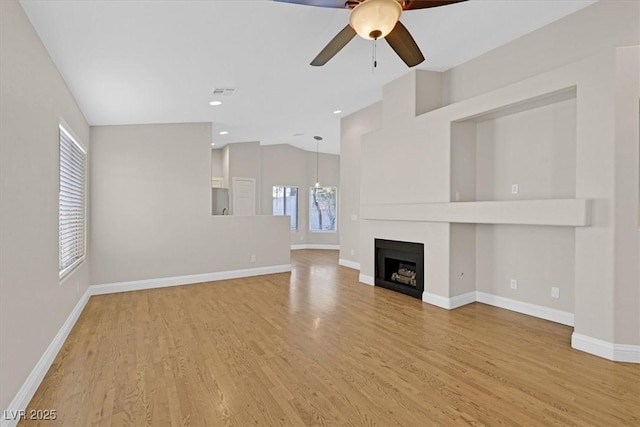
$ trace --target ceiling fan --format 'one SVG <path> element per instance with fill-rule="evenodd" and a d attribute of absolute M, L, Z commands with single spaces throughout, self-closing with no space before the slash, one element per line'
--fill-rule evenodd
<path fill-rule="evenodd" d="M 349 22 L 322 50 L 311 63 L 312 66 L 321 66 L 325 64 L 353 39 L 357 35 L 370 40 L 384 38 L 403 61 L 410 67 L 417 65 L 424 61 L 424 57 L 415 41 L 407 29 L 399 20 L 401 13 L 407 10 L 429 8 L 447 5 L 467 0 L 311 0 L 274 0 L 281 2 L 332 8 L 345 8 L 351 10 Z"/>

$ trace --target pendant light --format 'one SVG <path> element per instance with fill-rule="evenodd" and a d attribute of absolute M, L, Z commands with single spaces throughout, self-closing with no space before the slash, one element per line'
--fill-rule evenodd
<path fill-rule="evenodd" d="M 319 136 L 313 136 L 316 141 L 316 179 L 315 188 L 320 188 L 321 185 L 319 181 L 319 148 L 318 150 L 319 145 L 319 141 L 323 141 L 323 138 Z"/>

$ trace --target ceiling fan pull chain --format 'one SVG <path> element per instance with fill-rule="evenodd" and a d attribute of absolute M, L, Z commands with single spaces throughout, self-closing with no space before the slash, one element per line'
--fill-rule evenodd
<path fill-rule="evenodd" d="M 378 40 L 374 39 L 373 38 L 372 53 L 372 65 L 373 65 L 372 69 L 372 73 L 375 72 L 375 68 L 377 67 L 377 60 L 376 41 Z"/>

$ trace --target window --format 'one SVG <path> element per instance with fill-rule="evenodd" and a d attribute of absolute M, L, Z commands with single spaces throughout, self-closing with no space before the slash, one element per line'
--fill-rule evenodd
<path fill-rule="evenodd" d="M 59 269 L 60 277 L 64 276 L 84 260 L 85 254 L 86 206 L 86 188 L 87 158 L 86 151 L 72 135 L 61 123 L 59 127 L 60 161 L 59 212 Z"/>
<path fill-rule="evenodd" d="M 273 215 L 290 216 L 291 220 L 291 230 L 293 231 L 298 230 L 298 187 L 278 186 L 273 186 Z"/>
<path fill-rule="evenodd" d="M 335 232 L 337 229 L 337 187 L 318 187 L 320 188 L 310 187 L 309 208 L 309 230 L 313 232 Z"/>

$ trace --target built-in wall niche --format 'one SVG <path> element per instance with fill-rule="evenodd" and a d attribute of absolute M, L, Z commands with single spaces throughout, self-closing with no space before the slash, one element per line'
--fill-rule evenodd
<path fill-rule="evenodd" d="M 576 87 L 571 88 L 543 95 L 469 117 L 451 123 L 451 196 L 451 202 L 562 199 L 575 198 L 576 154 Z"/>
<path fill-rule="evenodd" d="M 451 210 L 467 212 L 465 221 L 450 221 L 450 292 L 453 297 L 473 291 L 509 300 L 523 301 L 569 313 L 573 312 L 575 256 L 575 226 L 589 225 L 589 204 L 575 199 L 576 178 L 576 89 L 568 88 L 489 111 L 451 123 Z M 552 296 L 552 289 L 558 289 L 558 297 Z"/>

